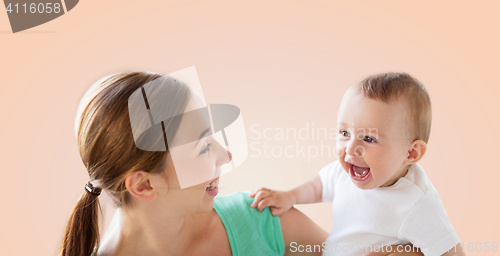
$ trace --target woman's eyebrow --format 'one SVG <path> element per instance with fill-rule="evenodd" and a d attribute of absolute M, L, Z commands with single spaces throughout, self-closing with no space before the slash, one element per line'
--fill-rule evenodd
<path fill-rule="evenodd" d="M 198 140 L 196 144 L 195 143 L 195 147 L 197 146 L 201 139 L 211 132 L 211 128 L 209 127 L 207 128 L 202 132 L 197 140 Z"/>
<path fill-rule="evenodd" d="M 197 139 L 200 139 L 204 137 L 208 134 L 209 134 L 211 129 L 210 128 L 209 126 L 208 128 L 207 128 L 201 133 L 199 138 Z"/>

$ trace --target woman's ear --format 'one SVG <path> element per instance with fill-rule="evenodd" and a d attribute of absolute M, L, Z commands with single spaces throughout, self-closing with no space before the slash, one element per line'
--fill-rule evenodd
<path fill-rule="evenodd" d="M 136 171 L 126 177 L 125 181 L 125 185 L 129 193 L 134 197 L 143 200 L 148 201 L 152 201 L 156 197 L 157 193 L 151 185 L 150 180 L 150 176 L 147 172 L 141 171 Z"/>
<path fill-rule="evenodd" d="M 425 154 L 427 146 L 425 142 L 421 140 L 415 140 L 415 141 L 411 143 L 408 152 L 407 156 L 404 162 L 404 164 L 409 165 L 417 163 Z"/>

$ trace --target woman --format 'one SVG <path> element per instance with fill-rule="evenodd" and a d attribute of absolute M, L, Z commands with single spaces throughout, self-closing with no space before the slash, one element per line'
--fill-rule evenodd
<path fill-rule="evenodd" d="M 106 78 L 97 83 L 84 97 L 77 122 L 77 133 L 80 155 L 89 173 L 90 180 L 84 193 L 75 207 L 67 226 L 59 255 L 86 256 L 91 255 L 97 247 L 96 255 L 236 255 L 248 255 L 250 249 L 259 249 L 259 255 L 280 255 L 285 249 L 283 245 L 293 241 L 299 244 L 321 244 L 328 235 L 303 214 L 295 210 L 280 218 L 272 217 L 269 212 L 259 213 L 249 207 L 248 196 L 238 193 L 228 199 L 219 200 L 216 206 L 219 212 L 214 211 L 213 181 L 217 182 L 218 178 L 181 190 L 169 150 L 164 152 L 146 151 L 137 148 L 133 138 L 128 109 L 128 100 L 132 93 L 145 84 L 163 76 L 142 72 L 124 72 Z M 197 107 L 196 97 L 186 85 L 167 77 L 167 85 L 172 92 L 176 94 L 167 104 L 172 112 L 179 114 Z M 113 199 L 118 208 L 104 239 L 100 242 L 98 226 L 99 193 L 101 189 L 105 190 Z M 203 138 L 208 142 L 202 150 L 203 158 L 197 163 L 218 169 L 231 160 L 231 155 L 211 136 Z M 255 220 L 247 220 L 253 229 L 242 232 L 237 220 L 233 219 L 236 215 L 251 217 Z M 251 246 L 246 248 L 234 237 L 252 237 L 258 247 Z M 273 226 L 254 227 L 259 222 L 274 226 L 274 232 L 267 231 Z M 166 127 L 170 132 L 175 133 L 179 127 Z M 173 122 L 165 125 L 180 126 L 183 124 Z M 224 224 L 219 215 L 225 215 Z M 248 241 L 247 245 L 252 245 L 253 241 Z M 266 241 L 261 241 L 263 234 Z M 252 209 L 253 215 L 247 213 Z"/>
<path fill-rule="evenodd" d="M 170 148 L 163 151 L 148 151 L 139 149 L 136 145 L 141 138 L 134 137 L 129 116 L 128 99 L 138 89 L 144 91 L 144 85 L 156 79 L 163 79 L 168 91 L 176 96 L 164 103 L 172 117 L 200 107 L 199 99 L 186 85 L 167 76 L 143 72 L 123 72 L 102 79 L 89 90 L 82 100 L 76 123 L 79 152 L 90 177 L 83 194 L 73 210 L 65 231 L 59 254 L 63 256 L 152 255 L 282 255 L 291 251 L 284 245 L 317 245 L 315 254 L 320 255 L 319 247 L 326 239 L 328 234 L 298 210 L 293 209 L 279 217 L 272 216 L 267 207 L 262 213 L 250 207 L 252 200 L 246 193 L 240 192 L 227 196 L 214 198 L 217 191 L 218 175 L 210 180 L 182 190 L 179 183 L 175 166 L 183 164 L 220 171 L 221 166 L 231 161 L 231 154 L 211 136 L 203 137 L 199 146 L 183 153 L 192 154 L 193 158 L 177 159 L 174 167 Z M 98 227 L 99 195 L 104 189 L 113 199 L 118 208 L 105 236 L 100 240 Z M 165 141 L 183 128 L 183 122 L 163 122 Z"/>

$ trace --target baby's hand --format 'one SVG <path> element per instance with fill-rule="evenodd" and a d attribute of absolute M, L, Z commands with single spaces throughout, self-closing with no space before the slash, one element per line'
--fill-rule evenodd
<path fill-rule="evenodd" d="M 290 209 L 294 205 L 295 201 L 295 197 L 291 192 L 287 191 L 276 191 L 266 188 L 262 187 L 254 191 L 249 194 L 250 197 L 255 197 L 254 201 L 251 205 L 251 207 L 258 207 L 258 211 L 262 211 L 265 207 L 269 207 L 270 211 L 271 211 L 272 215 L 278 216 L 284 213 Z"/>

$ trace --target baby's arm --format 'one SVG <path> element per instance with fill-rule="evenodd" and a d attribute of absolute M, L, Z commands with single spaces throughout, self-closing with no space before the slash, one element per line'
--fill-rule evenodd
<path fill-rule="evenodd" d="M 309 181 L 289 191 L 276 191 L 266 188 L 260 188 L 254 191 L 249 194 L 250 197 L 255 197 L 254 201 L 251 205 L 251 207 L 258 207 L 258 211 L 262 211 L 265 207 L 269 207 L 273 215 L 281 215 L 287 211 L 295 204 L 302 204 L 317 203 L 322 201 L 322 185 L 319 174 Z"/>

